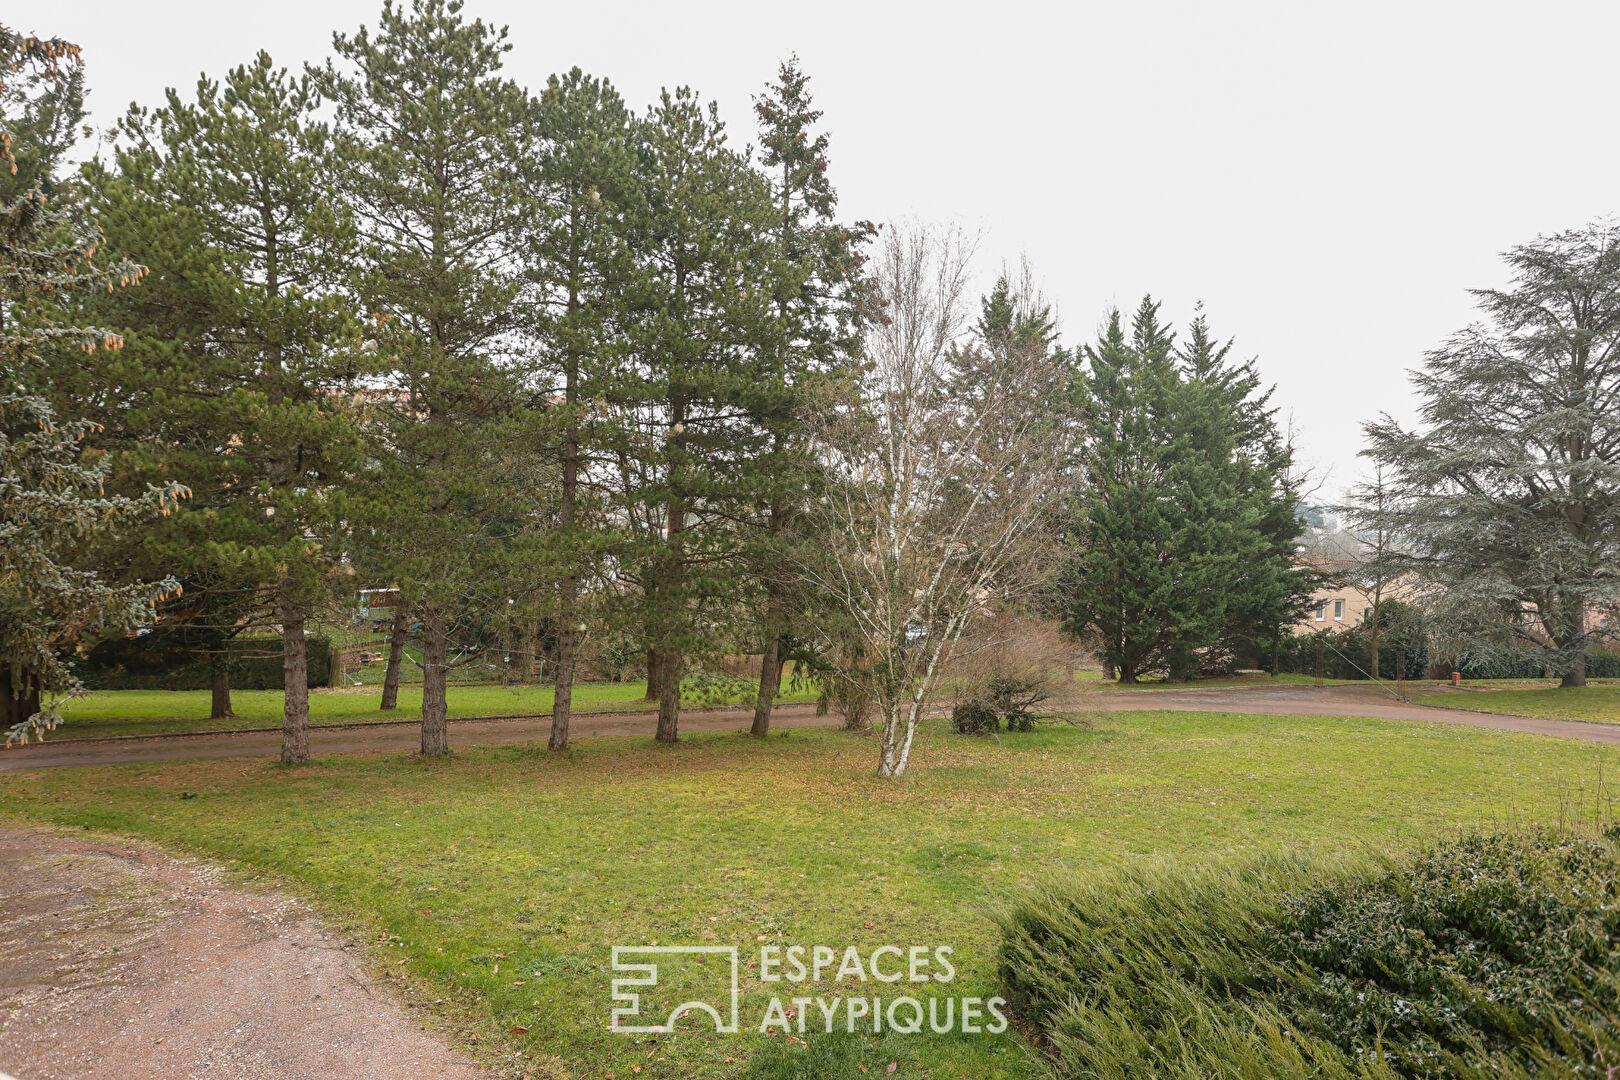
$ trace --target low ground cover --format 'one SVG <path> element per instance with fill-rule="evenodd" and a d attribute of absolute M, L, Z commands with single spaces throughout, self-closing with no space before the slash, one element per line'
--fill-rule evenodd
<path fill-rule="evenodd" d="M 477 1052 L 517 1076 L 801 1080 L 885 1075 L 975 1079 L 1038 1076 L 1038 1060 L 1020 1035 L 823 1034 L 813 1005 L 805 1033 L 757 1034 L 770 995 L 871 995 L 887 989 L 825 979 L 813 989 L 762 982 L 757 966 L 743 972 L 743 1034 L 725 1038 L 695 1027 L 660 1037 L 609 1034 L 612 945 L 736 944 L 746 960 L 763 945 L 952 946 L 958 996 L 997 994 L 995 904 L 1056 872 L 1132 864 L 1146 857 L 1276 850 L 1402 849 L 1477 824 L 1517 825 L 1591 813 L 1596 777 L 1620 764 L 1620 749 L 1464 727 L 1356 719 L 1136 712 L 983 740 L 956 738 L 941 719 L 924 725 L 913 771 L 898 782 L 874 778 L 872 739 L 830 730 L 785 730 L 764 741 L 733 733 L 690 734 L 672 748 L 638 737 L 588 739 L 560 758 L 535 745 L 474 748 L 432 764 L 410 756 L 331 757 L 292 771 L 260 759 L 12 773 L 0 791 L 0 813 L 29 820 L 134 833 L 210 857 L 305 895 L 369 943 L 378 968 L 412 984 Z"/>

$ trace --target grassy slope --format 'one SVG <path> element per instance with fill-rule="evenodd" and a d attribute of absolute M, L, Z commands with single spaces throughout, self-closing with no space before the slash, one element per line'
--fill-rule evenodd
<path fill-rule="evenodd" d="M 50 736 L 53 740 L 122 735 L 281 727 L 282 691 L 235 691 L 232 696 L 236 718 L 209 720 L 210 694 L 204 691 L 98 691 L 68 705 L 66 722 Z M 385 713 L 378 708 L 379 692 L 376 688 L 317 690 L 310 694 L 311 723 L 316 725 L 376 720 L 417 721 L 421 707 L 420 685 L 400 687 L 398 710 Z M 476 685 L 449 687 L 447 694 L 450 716 L 550 715 L 554 694 L 552 686 L 523 686 Z M 623 683 L 599 682 L 575 684 L 574 707 L 581 712 L 655 708 L 657 703 L 644 701 L 645 681 Z M 785 687 L 783 701 L 813 700 L 814 694 Z M 735 697 L 709 702 L 701 698 L 688 700 L 691 707 L 734 702 Z"/>
<path fill-rule="evenodd" d="M 408 756 L 338 758 L 290 772 L 262 759 L 12 773 L 0 789 L 0 815 L 127 831 L 226 860 L 245 874 L 265 874 L 317 902 L 372 943 L 379 967 L 408 982 L 486 1056 L 533 1076 L 856 1079 L 899 1061 L 898 1076 L 993 1078 L 1033 1076 L 1024 1045 L 1013 1037 L 809 1038 L 809 1050 L 779 1038 L 683 1033 L 652 1043 L 607 1034 L 609 949 L 613 944 L 713 942 L 757 949 L 757 942 L 954 945 L 960 971 L 955 994 L 994 993 L 993 935 L 985 907 L 1005 890 L 1067 867 L 1094 867 L 1152 852 L 1206 852 L 1265 845 L 1403 845 L 1459 825 L 1558 820 L 1604 768 L 1620 766 L 1620 749 L 1478 729 L 1369 720 L 1131 712 L 1102 718 L 1094 729 L 1057 726 L 995 742 L 959 740 L 934 722 L 919 739 L 913 772 L 897 783 L 873 777 L 874 741 L 834 731 L 789 731 L 762 742 L 735 733 L 689 736 L 672 748 L 641 738 L 590 739 L 560 760 L 536 746 L 478 748 L 432 765 Z M 759 1017 L 762 984 L 747 981 L 744 1016 Z M 846 984 L 823 993 L 874 993 Z"/>
<path fill-rule="evenodd" d="M 1575 688 L 1561 688 L 1550 685 L 1534 688 L 1512 688 L 1482 692 L 1441 691 L 1419 695 L 1415 698 L 1424 705 L 1527 716 L 1620 723 L 1620 686 L 1611 683 Z"/>

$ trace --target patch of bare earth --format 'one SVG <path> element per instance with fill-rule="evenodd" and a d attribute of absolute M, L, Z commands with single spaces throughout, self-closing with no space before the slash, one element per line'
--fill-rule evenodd
<path fill-rule="evenodd" d="M 326 928 L 306 907 L 291 899 L 225 887 L 214 869 L 173 858 L 145 845 L 68 836 L 40 830 L 0 828 L 0 1071 L 22 1080 L 468 1080 L 490 1076 L 426 1029 L 426 1010 L 406 1003 L 392 986 L 369 977 L 351 945 Z"/>

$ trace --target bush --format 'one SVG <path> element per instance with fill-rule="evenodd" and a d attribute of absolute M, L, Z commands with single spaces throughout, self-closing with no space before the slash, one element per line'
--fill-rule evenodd
<path fill-rule="evenodd" d="M 1370 671 L 1370 649 L 1365 627 L 1357 626 L 1297 635 L 1284 639 L 1278 651 L 1278 672 L 1316 676 L 1316 649 L 1319 641 L 1322 645 L 1322 678 L 1357 680 L 1368 679 Z M 1399 669 L 1398 654 L 1405 652 L 1405 679 L 1423 679 L 1429 663 L 1429 651 L 1423 634 L 1397 634 L 1381 636 L 1379 652 L 1379 677 L 1384 680 L 1394 680 Z"/>
<path fill-rule="evenodd" d="M 1540 679 L 1548 677 L 1549 673 L 1542 661 L 1530 658 L 1496 657 L 1470 657 L 1457 662 L 1455 669 L 1466 679 Z M 1586 677 L 1591 678 L 1620 678 L 1620 655 L 1589 651 L 1586 655 Z"/>
<path fill-rule="evenodd" d="M 1546 834 L 1475 836 L 1440 845 L 1403 867 L 1368 859 L 1321 861 L 1273 854 L 1188 867 L 1166 862 L 1040 889 L 1001 913 L 1000 973 L 1010 1003 L 1061 1077 L 1385 1077 L 1390 1078 L 1605 1077 L 1608 1062 L 1620 1062 L 1620 1039 L 1610 1019 L 1620 1012 L 1620 961 L 1615 952 L 1620 916 L 1620 856 L 1613 841 Z"/>
<path fill-rule="evenodd" d="M 953 707 L 951 718 L 953 730 L 960 735 L 977 736 L 992 735 L 1000 731 L 1000 718 L 997 711 L 981 699 L 972 698 L 958 703 Z"/>
<path fill-rule="evenodd" d="M 830 711 L 840 716 L 845 731 L 863 732 L 869 729 L 875 704 L 870 695 L 868 681 L 858 673 L 839 668 L 823 662 L 812 678 L 820 690 L 817 702 L 817 715 L 824 715 Z"/>

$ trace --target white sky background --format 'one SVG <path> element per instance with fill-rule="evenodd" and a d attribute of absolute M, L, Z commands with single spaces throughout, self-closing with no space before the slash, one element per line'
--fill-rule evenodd
<path fill-rule="evenodd" d="M 719 103 L 736 142 L 755 141 L 749 95 L 774 75 L 779 57 L 798 52 L 831 136 L 834 176 L 846 218 L 952 220 L 984 233 L 980 266 L 987 285 L 1001 262 L 1026 253 L 1061 313 L 1066 343 L 1089 337 L 1111 303 L 1128 310 L 1149 290 L 1179 324 L 1202 298 L 1215 330 L 1258 362 L 1297 427 L 1303 460 L 1329 476 L 1325 499 L 1359 476 L 1360 422 L 1384 410 L 1409 419 L 1414 403 L 1404 375 L 1432 345 L 1473 318 L 1466 289 L 1503 283 L 1496 254 L 1507 246 L 1620 210 L 1620 140 L 1616 140 L 1613 43 L 1620 38 L 1620 3 L 1017 3 L 747 2 L 569 3 L 469 0 L 467 13 L 512 28 L 508 74 L 537 92 L 549 74 L 576 65 L 612 80 L 636 109 L 654 100 L 661 86 L 688 84 Z M 84 0 L 33 9 L 40 24 L 13 28 L 66 37 L 85 47 L 92 122 L 103 128 L 132 100 L 156 104 L 169 84 L 190 90 L 200 69 L 218 75 L 264 48 L 286 66 L 326 56 L 332 31 L 374 22 L 381 0 L 154 0 Z"/>

